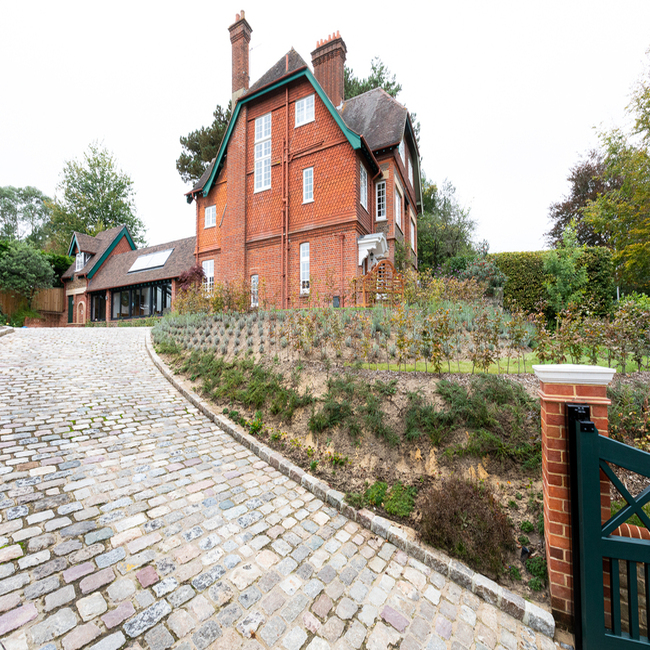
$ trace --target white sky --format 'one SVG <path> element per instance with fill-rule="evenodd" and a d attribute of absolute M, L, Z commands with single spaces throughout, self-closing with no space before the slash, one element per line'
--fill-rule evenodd
<path fill-rule="evenodd" d="M 367 3 L 333 0 L 317 5 L 253 0 L 189 0 L 185 2 L 33 0 L 0 0 L 0 185 L 34 186 L 53 197 L 65 160 L 80 158 L 92 140 L 103 143 L 135 182 L 137 213 L 146 225 L 149 245 L 194 235 L 196 209 L 185 202 L 185 187 L 174 167 L 181 150 L 178 137 L 211 122 L 215 104 L 227 105 L 231 92 L 231 46 L 227 29 L 243 6 L 252 29 L 251 84 L 293 46 L 309 64 L 316 41 L 339 29 L 348 49 L 347 63 L 358 76 L 368 76 L 372 56 L 379 56 L 404 87 L 398 99 L 414 112 L 421 123 L 421 165 L 428 178 L 441 184 L 447 177 L 478 223 L 477 239 L 488 239 L 492 251 L 541 249 L 549 205 L 566 194 L 568 169 L 597 141 L 595 128 L 625 124 L 624 109 L 633 86 L 646 69 L 646 51 L 650 46 L 650 2 L 646 0 L 547 0 L 542 1 L 471 0 Z"/>

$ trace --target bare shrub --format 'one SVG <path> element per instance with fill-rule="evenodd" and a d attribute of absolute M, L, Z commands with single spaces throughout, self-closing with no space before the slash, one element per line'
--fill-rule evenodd
<path fill-rule="evenodd" d="M 428 492 L 421 508 L 422 518 L 420 532 L 422 539 L 436 548 L 443 549 L 451 555 L 463 561 L 475 570 L 496 578 L 504 571 L 508 550 L 514 549 L 515 541 L 511 524 L 492 494 L 484 485 L 453 477 L 442 482 Z"/>

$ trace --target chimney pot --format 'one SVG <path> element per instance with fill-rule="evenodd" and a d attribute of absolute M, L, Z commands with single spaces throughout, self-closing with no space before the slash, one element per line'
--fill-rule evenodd
<path fill-rule="evenodd" d="M 347 51 L 346 45 L 340 36 L 340 32 L 333 32 L 325 39 L 318 39 L 316 48 L 312 53 L 312 64 L 315 77 L 334 105 L 338 107 L 344 99 L 344 67 Z"/>

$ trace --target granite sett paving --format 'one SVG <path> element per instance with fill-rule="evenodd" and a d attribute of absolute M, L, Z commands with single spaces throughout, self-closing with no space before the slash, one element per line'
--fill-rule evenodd
<path fill-rule="evenodd" d="M 284 648 L 288 650 L 422 648 L 429 650 L 552 650 L 554 640 L 495 606 L 492 588 L 453 563 L 445 575 L 389 541 L 381 521 L 353 521 L 329 504 L 318 484 L 285 475 L 282 458 L 260 458 L 173 388 L 147 354 L 147 328 L 57 328 L 17 330 L 0 338 L 0 641 L 4 650 L 198 650 Z"/>

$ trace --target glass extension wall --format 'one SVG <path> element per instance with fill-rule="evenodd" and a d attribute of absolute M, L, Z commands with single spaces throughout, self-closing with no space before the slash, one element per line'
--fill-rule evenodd
<path fill-rule="evenodd" d="M 112 301 L 111 320 L 131 318 L 139 318 L 151 316 L 161 316 L 171 310 L 171 281 L 165 281 L 142 286 L 134 286 L 112 291 Z"/>

